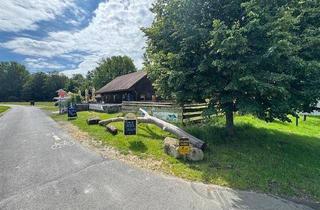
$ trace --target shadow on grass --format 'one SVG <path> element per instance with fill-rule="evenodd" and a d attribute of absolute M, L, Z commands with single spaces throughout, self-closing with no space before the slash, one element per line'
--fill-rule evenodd
<path fill-rule="evenodd" d="M 141 141 L 132 141 L 128 143 L 130 144 L 129 149 L 132 150 L 134 152 L 138 152 L 145 153 L 147 150 L 148 149 L 145 144 Z"/>
<path fill-rule="evenodd" d="M 69 116 L 67 120 L 69 121 L 73 121 L 79 119 L 76 117 L 70 117 L 69 119 Z"/>
<path fill-rule="evenodd" d="M 208 148 L 205 152 L 205 158 L 202 162 L 196 163 L 189 163 L 189 168 L 201 172 L 203 182 L 229 186 L 241 189 L 251 189 L 284 196 L 292 196 L 308 198 L 315 200 L 320 200 L 320 183 L 317 181 L 320 177 L 320 138 L 316 137 L 293 134 L 282 132 L 278 130 L 254 127 L 249 124 L 242 124 L 236 127 L 236 137 L 232 138 L 228 138 L 223 127 L 219 127 L 202 125 L 188 128 L 189 132 L 208 143 Z"/>
<path fill-rule="evenodd" d="M 142 134 L 141 132 L 137 135 L 144 137 L 152 139 L 161 139 L 164 137 L 162 136 L 157 133 L 157 131 L 152 130 L 149 126 L 145 126 L 143 127 L 139 127 L 139 129 L 143 131 L 146 134 Z"/>

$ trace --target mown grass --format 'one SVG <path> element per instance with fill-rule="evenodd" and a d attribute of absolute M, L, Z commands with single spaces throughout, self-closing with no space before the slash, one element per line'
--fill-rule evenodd
<path fill-rule="evenodd" d="M 308 117 L 306 122 L 301 121 L 298 127 L 293 123 L 285 123 L 279 122 L 267 123 L 250 116 L 238 116 L 236 119 L 237 128 L 235 138 L 228 138 L 222 126 L 221 122 L 216 122 L 205 125 L 190 127 L 188 131 L 200 138 L 205 140 L 210 145 L 209 149 L 206 153 L 206 160 L 199 164 L 195 164 L 193 167 L 202 173 L 202 179 L 207 182 L 212 183 L 217 183 L 228 186 L 243 189 L 251 189 L 284 196 L 291 196 L 320 201 L 320 118 L 316 117 Z"/>
<path fill-rule="evenodd" d="M 58 111 L 58 107 L 54 106 L 54 102 L 35 102 L 35 106 L 47 111 Z M 8 104 L 17 105 L 30 106 L 30 102 L 0 102 L 0 104 Z"/>
<path fill-rule="evenodd" d="M 94 112 L 78 112 L 78 118 L 74 120 L 70 120 L 74 125 L 78 126 L 81 130 L 89 133 L 93 137 L 97 139 L 101 140 L 105 143 L 116 148 L 121 152 L 126 155 L 129 151 L 136 155 L 141 157 L 146 156 L 150 156 L 158 158 L 164 158 L 168 157 L 162 152 L 162 140 L 169 134 L 153 125 L 139 124 L 137 129 L 138 131 L 138 135 L 132 136 L 127 136 L 123 135 L 123 123 L 120 122 L 111 124 L 118 128 L 118 134 L 115 136 L 107 132 L 106 132 L 104 128 L 98 125 L 87 125 L 86 120 L 91 117 L 100 117 L 101 119 L 105 119 L 113 117 L 116 117 L 120 114 L 106 114 Z M 54 115 L 53 118 L 57 120 L 68 120 L 66 115 Z"/>
<path fill-rule="evenodd" d="M 115 147 L 125 154 L 130 151 L 141 158 L 148 157 L 163 161 L 163 171 L 183 178 L 242 189 L 259 191 L 279 195 L 320 201 L 320 117 L 308 117 L 307 122 L 300 121 L 298 128 L 292 123 L 285 123 L 279 122 L 267 123 L 250 116 L 237 116 L 235 120 L 236 124 L 236 137 L 228 138 L 223 128 L 223 119 L 216 118 L 202 125 L 190 126 L 184 129 L 207 142 L 209 146 L 205 153 L 205 159 L 197 164 L 175 159 L 163 153 L 162 140 L 169 134 L 152 125 L 139 124 L 137 136 L 123 136 L 123 123 L 112 123 L 119 129 L 119 134 L 114 136 L 106 132 L 104 128 L 97 125 L 89 126 L 85 123 L 87 118 L 97 116 L 103 119 L 117 116 L 117 114 L 106 114 L 91 112 L 78 112 L 79 118 L 70 122 L 95 138 L 101 140 L 106 144 Z M 57 120 L 67 120 L 66 116 L 53 116 Z"/>
<path fill-rule="evenodd" d="M 0 114 L 8 110 L 10 107 L 6 106 L 0 106 Z"/>

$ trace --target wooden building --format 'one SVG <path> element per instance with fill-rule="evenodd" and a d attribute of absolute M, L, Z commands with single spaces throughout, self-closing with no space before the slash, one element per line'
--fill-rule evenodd
<path fill-rule="evenodd" d="M 101 103 L 111 103 L 115 104 L 122 103 L 122 101 L 152 101 L 152 96 L 154 92 L 153 90 L 151 81 L 147 77 L 147 73 L 143 71 L 138 71 L 133 73 L 128 74 L 117 77 L 109 83 L 96 92 L 96 94 L 101 95 Z"/>

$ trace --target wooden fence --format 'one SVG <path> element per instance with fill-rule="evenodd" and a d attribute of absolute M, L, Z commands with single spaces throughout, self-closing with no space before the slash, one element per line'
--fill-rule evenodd
<path fill-rule="evenodd" d="M 128 101 L 124 101 L 122 104 L 122 112 L 127 113 L 131 112 L 132 113 L 142 114 L 139 112 L 139 108 L 141 108 L 145 110 L 152 115 L 159 118 L 167 121 L 176 122 L 182 122 L 183 118 L 182 113 L 183 109 L 175 104 L 170 102 L 152 102 Z"/>
<path fill-rule="evenodd" d="M 77 111 L 86 111 L 90 110 L 100 112 L 111 113 L 115 113 L 120 111 L 121 109 L 121 104 L 92 104 L 85 103 L 83 104 L 76 104 Z"/>
<path fill-rule="evenodd" d="M 200 122 L 204 119 L 203 112 L 204 110 L 208 108 L 208 104 L 206 103 L 201 103 L 197 104 L 187 104 L 183 105 L 183 123 L 189 123 Z"/>
<path fill-rule="evenodd" d="M 134 113 L 139 113 L 139 108 L 143 108 L 152 115 L 159 118 L 167 121 L 183 123 L 188 123 L 201 122 L 203 119 L 203 111 L 209 106 L 205 103 L 197 104 L 186 104 L 182 106 L 176 104 L 171 102 L 150 102 L 124 101 L 122 104 L 122 112 L 127 113 L 131 112 Z"/>

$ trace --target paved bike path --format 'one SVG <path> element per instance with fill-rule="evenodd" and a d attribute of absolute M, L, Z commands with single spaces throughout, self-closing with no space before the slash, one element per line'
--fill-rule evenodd
<path fill-rule="evenodd" d="M 72 138 L 60 128 L 58 124 L 51 119 L 41 110 L 35 107 L 13 106 L 11 110 L 0 118 L 0 209 L 153 209 L 225 209 L 310 209 L 307 207 L 267 195 L 240 191 L 205 184 L 187 182 L 176 178 L 164 176 L 129 166 L 117 160 L 104 159 L 93 152 L 76 143 L 74 144 Z"/>

